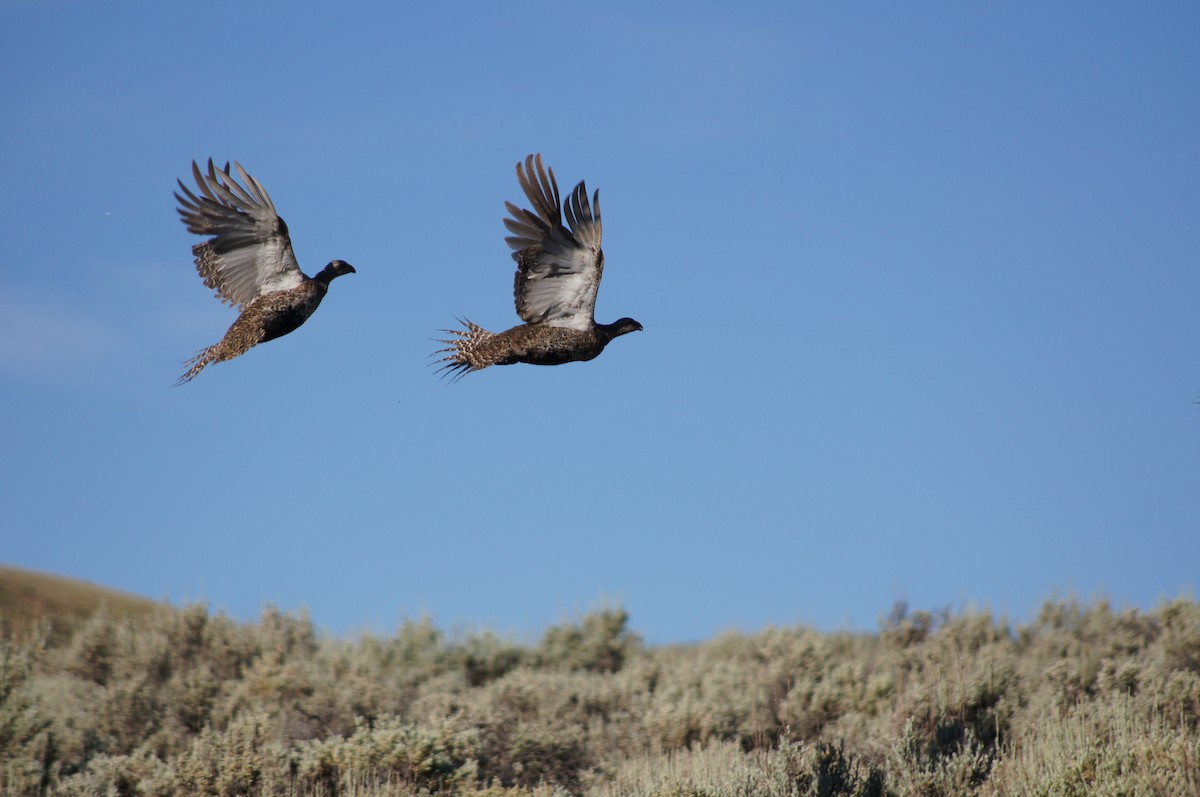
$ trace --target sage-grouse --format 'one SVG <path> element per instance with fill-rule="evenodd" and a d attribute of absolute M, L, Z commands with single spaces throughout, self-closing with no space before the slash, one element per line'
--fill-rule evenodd
<path fill-rule="evenodd" d="M 193 160 L 193 174 L 202 196 L 195 195 L 179 180 L 183 195 L 175 193 L 181 218 L 191 233 L 214 237 L 192 248 L 198 274 L 222 301 L 241 307 L 241 312 L 219 343 L 204 349 L 186 363 L 187 369 L 176 384 L 188 382 L 208 365 L 238 357 L 257 344 L 286 335 L 301 326 L 319 306 L 333 278 L 356 271 L 349 263 L 334 259 L 313 278 L 306 276 L 297 265 L 286 225 L 263 186 L 235 162 L 243 186 L 233 178 L 228 164 L 219 171 L 209 158 L 207 174 L 203 174 Z"/>
<path fill-rule="evenodd" d="M 445 330 L 457 338 L 441 341 L 450 345 L 436 353 L 449 353 L 441 370 L 459 376 L 491 366 L 518 363 L 553 365 L 594 359 L 617 336 L 644 329 L 640 323 L 627 317 L 610 324 L 596 324 L 593 313 L 605 261 L 601 246 L 602 229 L 598 190 L 589 201 L 585 184 L 582 180 L 560 206 L 560 196 L 553 170 L 544 170 L 540 154 L 529 156 L 516 166 L 518 181 L 534 210 L 504 203 L 511 217 L 503 220 L 512 236 L 505 239 L 514 252 L 512 256 L 517 265 L 513 289 L 517 314 L 526 323 L 496 334 L 466 320 L 464 330 Z M 562 212 L 569 226 L 562 225 Z"/>

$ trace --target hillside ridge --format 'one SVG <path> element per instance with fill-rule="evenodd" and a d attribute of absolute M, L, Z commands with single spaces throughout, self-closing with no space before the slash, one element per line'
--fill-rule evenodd
<path fill-rule="evenodd" d="M 51 624 L 51 640 L 60 641 L 68 638 L 76 627 L 94 615 L 99 607 L 104 606 L 114 617 L 141 617 L 165 605 L 165 603 L 72 577 L 0 564 L 0 629 L 5 634 L 25 634 L 37 623 L 44 620 Z"/>

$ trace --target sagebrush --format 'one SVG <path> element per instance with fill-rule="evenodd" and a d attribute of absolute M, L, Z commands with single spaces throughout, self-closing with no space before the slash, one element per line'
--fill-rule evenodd
<path fill-rule="evenodd" d="M 612 795 L 991 795 L 1200 794 L 1200 605 L 1182 598 L 1147 612 L 1115 611 L 1105 602 L 1050 601 L 1029 624 L 1015 626 L 988 613 L 910 612 L 898 606 L 874 634 L 822 633 L 803 628 L 773 628 L 685 646 L 647 647 L 630 631 L 625 611 L 609 607 L 549 629 L 538 644 L 520 644 L 488 632 L 448 636 L 427 620 L 407 622 L 393 635 L 344 640 L 319 635 L 308 617 L 267 609 L 256 623 L 240 624 L 198 605 L 121 618 L 101 610 L 69 634 L 55 635 L 49 626 L 5 633 L 0 645 L 0 792 L 17 795 Z"/>

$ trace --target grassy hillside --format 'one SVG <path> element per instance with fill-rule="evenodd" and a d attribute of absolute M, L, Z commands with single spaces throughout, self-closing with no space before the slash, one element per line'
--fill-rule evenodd
<path fill-rule="evenodd" d="M 83 622 L 94 615 L 99 607 L 104 606 L 115 617 L 143 617 L 153 612 L 157 604 L 147 599 L 102 587 L 83 581 L 6 566 L 0 564 L 0 627 L 5 633 L 27 634 L 37 622 L 48 621 L 51 625 L 51 632 L 53 641 L 63 641 Z"/>
<path fill-rule="evenodd" d="M 1032 622 L 1017 626 L 989 615 L 895 611 L 876 635 L 826 634 L 803 628 L 771 628 L 752 635 L 732 634 L 692 646 L 647 649 L 630 630 L 625 612 L 610 608 L 547 630 L 537 645 L 521 645 L 489 633 L 450 637 L 428 622 L 408 622 L 392 634 L 348 641 L 319 637 L 308 618 L 267 610 L 256 623 L 241 624 L 199 606 L 117 618 L 108 610 L 91 617 L 59 644 L 26 635 L 0 643 L 0 793 L 24 795 L 418 795 L 698 797 L 813 795 L 1198 795 L 1200 787 L 1200 604 L 1182 599 L 1145 613 L 1070 602 L 1047 603 Z"/>

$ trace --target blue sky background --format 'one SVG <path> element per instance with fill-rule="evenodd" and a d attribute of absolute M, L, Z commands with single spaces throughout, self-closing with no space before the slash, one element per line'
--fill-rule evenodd
<path fill-rule="evenodd" d="M 1194 591 L 1200 566 L 1200 7 L 1193 3 L 528 3 L 508 4 L 50 2 L 9 0 L 0 7 L 0 131 L 4 168 L 0 198 L 0 561 L 254 618 L 265 603 L 310 613 L 330 633 L 390 632 L 406 617 L 527 636 L 607 602 L 619 602 L 651 643 L 690 640 L 777 623 L 872 630 L 898 599 L 920 609 L 983 607 L 1027 621 L 1045 598 L 1074 594 L 1141 608 Z M 597 320 L 633 316 L 645 325 L 589 364 L 493 368 L 448 385 L 428 365 L 438 332 L 461 314 L 495 331 L 516 324 L 502 202 L 521 198 L 513 165 L 536 150 L 554 167 L 564 192 L 582 177 L 602 194 L 607 265 Z M 175 180 L 208 156 L 240 160 L 270 191 L 309 275 L 336 256 L 356 265 L 304 328 L 172 388 L 189 355 L 220 338 L 235 316 L 200 283 L 172 197 Z"/>

